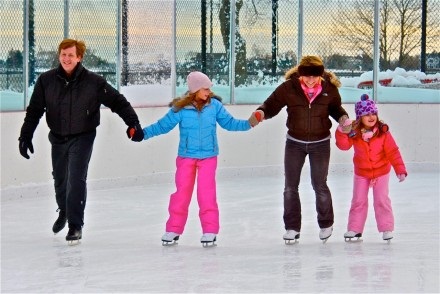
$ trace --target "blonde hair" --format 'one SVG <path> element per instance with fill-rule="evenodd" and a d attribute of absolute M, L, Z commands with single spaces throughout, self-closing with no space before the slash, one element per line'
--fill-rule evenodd
<path fill-rule="evenodd" d="M 70 39 L 65 39 L 59 44 L 58 49 L 58 55 L 60 55 L 61 51 L 61 50 L 73 47 L 76 47 L 76 53 L 79 57 L 83 58 L 86 50 L 86 46 L 84 42 L 85 41 Z"/>
<path fill-rule="evenodd" d="M 196 100 L 196 93 L 198 92 L 192 93 L 188 90 L 182 97 L 178 97 L 172 100 L 170 104 L 173 108 L 174 112 L 177 112 L 186 106 L 191 105 L 191 104 L 195 106 L 200 110 L 205 104 L 210 102 L 211 98 L 215 96 L 215 94 L 211 91 L 207 100 L 202 102 L 195 105 L 193 104 Z"/>

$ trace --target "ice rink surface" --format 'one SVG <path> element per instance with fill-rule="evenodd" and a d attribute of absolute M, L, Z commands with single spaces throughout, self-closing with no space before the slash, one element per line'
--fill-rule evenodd
<path fill-rule="evenodd" d="M 303 175 L 300 190 L 303 211 L 302 216 L 303 221 L 300 242 L 293 245 L 285 245 L 283 240 L 282 203 L 283 175 L 226 177 L 217 179 L 221 224 L 216 247 L 203 248 L 199 242 L 201 233 L 196 199 L 194 195 L 186 228 L 177 246 L 163 247 L 160 240 L 165 226 L 169 196 L 174 190 L 174 183 L 139 186 L 124 188 L 89 190 L 81 245 L 68 246 L 65 240 L 67 229 L 54 236 L 51 229 L 57 216 L 54 194 L 1 200 L 1 293 L 8 293 L 263 293 L 310 293 L 314 292 L 345 293 L 439 293 L 439 172 L 410 172 L 409 176 L 403 183 L 399 183 L 393 172 L 390 182 L 390 193 L 395 216 L 394 239 L 388 245 L 377 230 L 371 204 L 362 242 L 350 243 L 344 241 L 352 187 L 352 173 L 330 173 L 328 182 L 333 195 L 335 218 L 333 234 L 325 245 L 319 240 L 313 192 L 308 174 Z"/>

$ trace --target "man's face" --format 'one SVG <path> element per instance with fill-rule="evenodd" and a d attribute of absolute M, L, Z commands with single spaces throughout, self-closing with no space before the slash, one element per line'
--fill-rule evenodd
<path fill-rule="evenodd" d="M 77 56 L 76 48 L 77 47 L 73 46 L 65 49 L 61 49 L 59 56 L 59 61 L 65 72 L 69 75 L 72 73 L 76 66 L 81 60 L 81 57 Z"/>

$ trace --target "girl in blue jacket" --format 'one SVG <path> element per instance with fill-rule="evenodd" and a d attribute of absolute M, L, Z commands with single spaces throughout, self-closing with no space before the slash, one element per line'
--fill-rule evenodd
<path fill-rule="evenodd" d="M 174 99 L 171 103 L 171 108 L 166 115 L 153 124 L 143 129 L 144 135 L 144 140 L 170 132 L 178 124 L 180 137 L 176 162 L 176 173 L 175 177 L 176 191 L 170 196 L 169 209 L 169 217 L 166 223 L 166 232 L 162 237 L 163 245 L 176 242 L 184 230 L 188 215 L 188 210 L 197 175 L 197 199 L 199 207 L 199 215 L 203 233 L 201 240 L 202 245 L 214 244 L 219 230 L 219 212 L 216 197 L 216 183 L 215 176 L 217 165 L 217 156 L 219 152 L 216 128 L 217 123 L 223 128 L 229 131 L 248 131 L 262 120 L 261 111 L 254 112 L 248 120 L 235 119 L 227 110 L 211 90 L 212 82 L 206 75 L 200 72 L 192 72 L 187 76 L 188 92 L 182 97 Z"/>

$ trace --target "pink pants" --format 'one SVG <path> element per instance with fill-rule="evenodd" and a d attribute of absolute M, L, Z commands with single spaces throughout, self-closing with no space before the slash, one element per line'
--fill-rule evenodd
<path fill-rule="evenodd" d="M 387 174 L 374 179 L 370 179 L 356 175 L 354 175 L 353 196 L 351 204 L 351 208 L 349 214 L 348 225 L 347 227 L 349 231 L 354 231 L 359 233 L 363 232 L 367 216 L 368 208 L 368 196 L 369 188 L 372 187 L 373 193 L 373 204 L 378 232 L 390 231 L 394 231 L 394 218 L 391 203 L 389 196 L 389 181 L 390 173 Z"/>
<path fill-rule="evenodd" d="M 166 231 L 182 234 L 188 217 L 188 209 L 190 204 L 197 173 L 197 199 L 199 207 L 199 216 L 201 223 L 203 233 L 213 233 L 217 234 L 219 231 L 219 212 L 216 197 L 216 183 L 215 176 L 217 165 L 217 156 L 204 159 L 199 159 L 185 158 L 178 156 L 176 160 L 176 165 L 177 169 L 175 174 L 176 192 L 170 195 L 169 209 L 169 217 L 166 223 Z"/>

